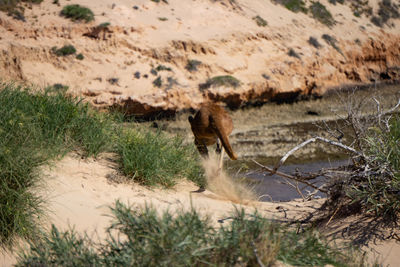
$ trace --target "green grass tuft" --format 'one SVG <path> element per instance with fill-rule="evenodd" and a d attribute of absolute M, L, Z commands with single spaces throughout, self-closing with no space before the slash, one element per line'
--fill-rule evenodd
<path fill-rule="evenodd" d="M 190 72 L 194 72 L 198 70 L 198 66 L 200 66 L 202 64 L 201 61 L 192 59 L 187 61 L 187 65 L 185 66 L 185 70 L 186 69 Z"/>
<path fill-rule="evenodd" d="M 283 5 L 288 9 L 296 13 L 299 12 L 307 13 L 308 10 L 307 9 L 303 0 L 273 0 L 273 2 Z"/>
<path fill-rule="evenodd" d="M 34 189 L 40 181 L 38 167 L 46 163 L 50 160 L 59 157 L 72 150 L 79 150 L 86 156 L 95 155 L 106 149 L 109 142 L 108 131 L 109 120 L 101 114 L 93 112 L 88 105 L 83 103 L 78 99 L 66 95 L 64 90 L 53 88 L 48 88 L 42 92 L 34 92 L 28 88 L 23 88 L 8 84 L 1 84 L 0 93 L 0 221 L 0 246 L 11 247 L 16 237 L 33 238 L 37 232 L 41 214 L 41 198 L 34 193 Z"/>
<path fill-rule="evenodd" d="M 120 162 L 121 167 L 124 174 L 135 181 L 148 186 L 159 185 L 170 187 L 176 184 L 176 181 L 185 177 L 193 181 L 198 184 L 202 184 L 202 175 L 200 167 L 198 164 L 198 158 L 193 155 L 197 155 L 192 145 L 184 145 L 182 139 L 178 137 L 171 138 L 159 132 L 155 133 L 141 129 L 124 132 L 117 142 L 117 153 L 121 155 Z"/>
<path fill-rule="evenodd" d="M 219 227 L 215 227 L 209 218 L 201 215 L 194 209 L 187 211 L 180 210 L 172 212 L 166 211 L 160 214 L 155 208 L 147 206 L 141 209 L 126 206 L 117 201 L 112 211 L 115 219 L 107 232 L 111 233 L 105 242 L 96 244 L 90 241 L 87 236 L 80 237 L 72 230 L 61 233 L 54 227 L 48 237 L 42 238 L 40 242 L 32 243 L 30 249 L 20 256 L 17 266 L 48 265 L 62 266 L 66 264 L 76 266 L 262 266 L 271 266 L 277 259 L 295 266 L 324 266 L 328 264 L 335 266 L 363 266 L 363 262 L 346 252 L 340 252 L 337 248 L 330 246 L 314 232 L 310 231 L 305 234 L 298 234 L 284 226 L 273 223 L 256 213 L 247 214 L 242 210 L 237 209 L 228 220 L 224 221 Z"/>
<path fill-rule="evenodd" d="M 207 89 L 211 87 L 214 87 L 223 86 L 236 88 L 240 86 L 241 84 L 241 82 L 236 78 L 232 76 L 228 75 L 224 75 L 220 76 L 216 76 L 207 80 L 206 83 L 200 85 L 200 89 L 202 90 Z"/>
<path fill-rule="evenodd" d="M 75 5 L 68 5 L 63 8 L 60 14 L 65 17 L 68 18 L 72 19 L 74 21 L 80 21 L 82 20 L 86 22 L 89 22 L 94 20 L 94 15 L 92 11 L 89 8 L 81 6 L 77 4 L 73 4 Z"/>
<path fill-rule="evenodd" d="M 58 56 L 66 56 L 71 55 L 76 53 L 76 48 L 72 45 L 65 45 L 61 48 L 57 49 L 57 47 L 53 47 L 52 50 L 53 53 Z"/>
<path fill-rule="evenodd" d="M 335 24 L 335 20 L 333 18 L 331 14 L 326 8 L 324 5 L 319 2 L 313 2 L 309 8 L 313 17 L 320 22 L 328 26 L 332 26 Z"/>
<path fill-rule="evenodd" d="M 267 21 L 263 19 L 263 18 L 258 15 L 254 17 L 253 18 L 253 19 L 256 23 L 258 26 L 263 27 L 267 26 L 268 25 Z"/>

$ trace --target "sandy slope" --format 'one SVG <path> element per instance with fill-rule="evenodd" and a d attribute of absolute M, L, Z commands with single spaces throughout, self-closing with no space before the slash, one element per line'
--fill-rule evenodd
<path fill-rule="evenodd" d="M 112 220 L 109 207 L 118 200 L 138 208 L 148 205 L 153 205 L 158 211 L 169 210 L 196 208 L 201 214 L 208 215 L 218 226 L 218 220 L 228 217 L 235 207 L 244 208 L 248 213 L 256 209 L 267 218 L 285 221 L 289 219 L 301 218 L 314 211 L 322 204 L 323 200 L 315 200 L 307 202 L 297 201 L 277 203 L 263 202 L 252 202 L 245 204 L 231 202 L 225 197 L 219 196 L 207 190 L 202 193 L 191 193 L 198 188 L 190 182 L 182 182 L 171 190 L 145 188 L 137 184 L 125 181 L 120 177 L 115 169 L 115 164 L 109 159 L 109 155 L 105 155 L 96 160 L 92 159 L 82 160 L 79 156 L 71 154 L 45 170 L 45 181 L 46 185 L 41 193 L 45 197 L 48 217 L 44 221 L 47 226 L 54 224 L 60 229 L 68 229 L 73 226 L 79 233 L 87 233 L 93 238 L 103 240 L 106 235 L 105 229 Z M 377 239 L 363 248 L 368 254 L 371 259 L 377 258 L 390 266 L 398 266 L 399 262 L 400 244 L 392 240 L 381 241 Z M 333 221 L 323 230 L 328 234 L 335 233 L 334 238 L 340 240 L 348 240 L 355 236 L 344 234 L 349 226 L 354 228 L 354 233 L 359 232 L 362 227 L 368 229 L 366 224 L 360 225 L 354 223 L 360 219 L 352 217 L 345 220 Z M 0 256 L 0 266 L 11 266 L 16 260 L 14 255 L 6 254 Z"/>
<path fill-rule="evenodd" d="M 380 28 L 371 24 L 369 16 L 355 17 L 348 5 L 332 5 L 326 0 L 321 1 L 331 12 L 337 23 L 331 27 L 327 27 L 306 14 L 294 13 L 271 1 L 259 0 L 190 0 L 186 1 L 172 0 L 158 3 L 148 0 L 138 0 L 60 1 L 60 6 L 52 4 L 52 0 L 44 0 L 42 4 L 33 6 L 25 12 L 26 22 L 17 21 L 0 12 L 0 60 L 6 63 L 0 66 L 0 79 L 20 80 L 42 86 L 60 83 L 70 86 L 71 92 L 84 96 L 96 106 L 103 107 L 115 104 L 123 106 L 130 112 L 137 114 L 150 114 L 163 110 L 174 111 L 196 106 L 207 98 L 222 101 L 233 107 L 237 107 L 246 102 L 254 100 L 264 102 L 279 94 L 292 93 L 320 93 L 330 87 L 344 84 L 365 83 L 381 80 L 381 75 L 387 79 L 395 79 L 400 65 L 399 20 L 393 20 L 393 27 Z M 58 15 L 64 5 L 77 3 L 90 8 L 95 13 L 95 21 L 87 24 L 73 22 Z M 231 75 L 243 82 L 239 88 L 221 87 L 199 90 L 199 84 L 216 75 Z M 57 57 L 51 51 L 52 46 L 60 47 L 71 43 L 85 58 L 78 61 L 75 56 Z M 84 36 L 102 22 L 110 22 L 109 30 L 104 37 L 101 33 L 97 39 Z M 328 34 L 338 40 L 339 52 L 322 40 L 322 34 Z M 195 73 L 185 69 L 187 62 L 193 59 L 203 62 Z M 258 27 L 253 18 L 258 15 L 269 23 L 266 27 Z M 322 47 L 317 50 L 307 42 L 311 36 L 317 38 Z M 172 71 L 160 71 L 154 76 L 150 70 L 160 65 L 168 66 Z M 159 76 L 163 82 L 161 87 L 154 86 L 153 81 Z M 287 55 L 292 48 L 302 59 Z M 371 0 L 371 5 L 377 10 L 378 0 Z M 134 76 L 135 72 L 140 72 L 140 79 Z M 117 78 L 117 82 L 109 81 Z"/>
<path fill-rule="evenodd" d="M 297 201 L 286 203 L 268 203 L 254 202 L 243 205 L 230 201 L 209 191 L 201 193 L 190 193 L 198 189 L 194 184 L 187 182 L 182 182 L 174 188 L 169 190 L 146 188 L 134 183 L 118 183 L 112 180 L 120 179 L 114 167 L 116 165 L 105 156 L 97 160 L 92 159 L 84 160 L 75 155 L 69 155 L 45 171 L 46 185 L 42 193 L 47 201 L 48 217 L 45 221 L 45 225 L 54 224 L 61 229 L 67 229 L 72 226 L 80 233 L 86 232 L 94 238 L 104 239 L 105 235 L 105 229 L 111 221 L 109 207 L 113 205 L 117 199 L 123 202 L 139 208 L 147 204 L 152 205 L 160 211 L 165 210 L 188 209 L 192 206 L 203 214 L 210 216 L 217 226 L 217 220 L 227 218 L 235 207 L 242 207 L 251 212 L 256 209 L 267 217 L 277 219 L 298 218 L 312 211 L 321 204 L 320 200 L 304 203 Z M 0 266 L 8 266 L 16 260 L 13 255 L 2 255 L 0 259 Z M 278 211 L 277 206 L 284 208 L 285 212 Z"/>

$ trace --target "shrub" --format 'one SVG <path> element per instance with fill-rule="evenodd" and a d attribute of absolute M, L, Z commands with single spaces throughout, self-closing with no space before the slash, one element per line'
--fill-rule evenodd
<path fill-rule="evenodd" d="M 228 75 L 225 75 L 221 76 L 216 76 L 207 80 L 206 83 L 200 85 L 200 88 L 201 90 L 216 86 L 223 86 L 236 88 L 236 87 L 240 86 L 241 82 L 236 78 L 232 76 Z"/>
<path fill-rule="evenodd" d="M 56 48 L 58 47 L 53 47 L 52 50 L 53 53 L 58 56 L 66 56 L 77 53 L 76 52 L 76 50 L 74 46 L 72 45 L 64 45 L 62 48 L 58 49 Z"/>
<path fill-rule="evenodd" d="M 85 59 L 84 58 L 83 54 L 81 53 L 79 53 L 76 57 L 76 59 L 81 60 Z"/>
<path fill-rule="evenodd" d="M 169 19 L 165 17 L 159 17 L 157 18 L 161 21 L 166 21 Z"/>
<path fill-rule="evenodd" d="M 7 84 L 2 84 L 0 92 L 0 220 L 0 246 L 11 246 L 16 238 L 33 238 L 38 230 L 42 199 L 32 191 L 40 181 L 38 167 L 52 159 L 59 157 L 74 149 L 78 149 L 83 152 L 84 156 L 97 155 L 100 151 L 104 150 L 109 143 L 109 122 L 104 115 L 94 113 L 87 104 L 83 104 L 80 100 L 66 95 L 64 90 L 48 88 L 42 92 L 34 92 L 27 88 L 22 88 Z"/>
<path fill-rule="evenodd" d="M 268 25 L 267 20 L 266 22 L 263 18 L 258 15 L 254 17 L 253 16 L 253 20 L 257 23 L 258 26 L 263 27 L 267 26 Z"/>
<path fill-rule="evenodd" d="M 293 50 L 295 49 L 290 48 L 288 52 L 288 55 L 292 57 L 294 57 L 300 59 L 301 59 L 300 55 L 295 51 Z"/>
<path fill-rule="evenodd" d="M 322 47 L 321 45 L 316 38 L 310 36 L 308 42 L 308 43 L 316 48 L 317 48 L 317 49 Z"/>
<path fill-rule="evenodd" d="M 202 64 L 201 61 L 195 60 L 188 60 L 187 65 L 185 67 L 188 71 L 193 72 L 199 70 L 196 68 Z"/>
<path fill-rule="evenodd" d="M 336 5 L 336 3 L 344 4 L 344 0 L 329 0 L 329 4 L 330 3 L 334 5 Z"/>
<path fill-rule="evenodd" d="M 159 76 L 153 81 L 153 85 L 160 88 L 162 85 L 162 81 L 161 76 Z"/>
<path fill-rule="evenodd" d="M 138 129 L 136 131 L 124 132 L 117 141 L 117 146 L 116 150 L 120 157 L 120 165 L 123 173 L 127 176 L 135 181 L 147 186 L 160 185 L 167 187 L 175 185 L 176 181 L 185 177 L 200 185 L 203 179 L 200 167 L 197 162 L 196 153 L 193 146 L 189 145 L 184 145 L 182 139 L 178 137 L 171 138 L 159 132 L 155 133 Z"/>
<path fill-rule="evenodd" d="M 327 34 L 323 34 L 322 37 L 322 39 L 324 39 L 326 43 L 327 43 L 340 53 L 342 54 L 342 53 L 341 49 L 337 46 L 337 40 L 333 37 Z"/>
<path fill-rule="evenodd" d="M 169 67 L 162 65 L 158 65 L 155 70 L 158 71 L 171 71 L 173 70 Z"/>
<path fill-rule="evenodd" d="M 109 234 L 106 242 L 95 244 L 89 240 L 87 236 L 80 237 L 72 230 L 61 233 L 53 226 L 49 236 L 31 244 L 30 249 L 19 257 L 17 266 L 46 266 L 50 265 L 63 266 L 67 264 L 73 266 L 271 266 L 278 259 L 285 263 L 297 266 L 363 266 L 363 262 L 350 255 L 349 250 L 342 252 L 338 249 L 329 245 L 314 232 L 310 231 L 299 235 L 294 231 L 265 219 L 256 212 L 247 215 L 243 210 L 236 209 L 227 222 L 216 228 L 208 217 L 202 216 L 194 209 L 187 211 L 179 210 L 175 212 L 164 211 L 160 214 L 155 208 L 147 206 L 141 209 L 126 206 L 117 201 L 112 211 L 115 218 L 113 223 L 108 229 Z"/>
<path fill-rule="evenodd" d="M 397 6 L 392 4 L 390 0 L 382 0 L 379 4 L 378 16 L 374 16 L 371 18 L 371 22 L 377 26 L 379 27 L 383 27 L 383 25 L 388 23 L 388 21 L 392 18 L 396 18 L 394 19 L 400 18 L 400 15 L 398 11 L 398 7 Z"/>
<path fill-rule="evenodd" d="M 288 9 L 294 12 L 300 12 L 307 13 L 307 9 L 303 0 L 272 0 L 276 3 L 283 5 Z"/>
<path fill-rule="evenodd" d="M 313 2 L 310 7 L 309 10 L 310 10 L 313 17 L 323 24 L 328 25 L 326 26 L 331 26 L 335 24 L 335 22 L 331 14 L 326 8 L 326 7 L 319 2 Z"/>
<path fill-rule="evenodd" d="M 7 12 L 8 15 L 20 20 L 25 21 L 24 13 L 24 9 L 20 4 L 23 2 L 31 4 L 39 4 L 44 0 L 0 0 L 0 11 Z"/>
<path fill-rule="evenodd" d="M 61 12 L 61 15 L 74 21 L 79 21 L 84 20 L 85 22 L 89 22 L 93 20 L 94 20 L 94 15 L 92 11 L 88 8 L 75 4 L 73 5 L 68 5 L 63 8 Z"/>

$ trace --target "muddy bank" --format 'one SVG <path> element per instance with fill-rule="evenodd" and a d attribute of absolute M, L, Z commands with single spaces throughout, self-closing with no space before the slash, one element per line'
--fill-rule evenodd
<path fill-rule="evenodd" d="M 344 133 L 343 142 L 347 144 L 351 144 L 352 134 L 351 129 L 344 125 L 343 120 L 351 103 L 356 104 L 361 103 L 362 112 L 375 113 L 377 107 L 373 97 L 380 102 L 380 108 L 388 108 L 395 105 L 400 97 L 400 84 L 377 87 L 367 87 L 357 90 L 350 89 L 346 91 L 331 92 L 321 98 L 287 104 L 268 103 L 258 107 L 251 107 L 230 112 L 234 123 L 234 130 L 230 137 L 230 141 L 240 160 L 234 163 L 227 161 L 228 165 L 239 165 L 252 159 L 256 159 L 265 164 L 274 164 L 287 152 L 298 144 L 316 135 L 332 139 L 340 135 L 339 129 Z M 320 143 L 313 143 L 296 152 L 288 159 L 286 163 L 302 163 L 312 161 L 341 160 L 345 155 L 335 147 Z M 172 134 L 178 134 L 184 137 L 187 142 L 193 142 L 193 138 L 187 118 L 190 113 L 181 113 L 172 120 L 162 120 L 144 123 Z"/>

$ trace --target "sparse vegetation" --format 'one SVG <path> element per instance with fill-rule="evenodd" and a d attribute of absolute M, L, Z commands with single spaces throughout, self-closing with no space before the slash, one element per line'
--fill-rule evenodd
<path fill-rule="evenodd" d="M 162 85 L 162 81 L 161 76 L 159 76 L 153 81 L 153 85 L 160 88 Z"/>
<path fill-rule="evenodd" d="M 22 5 L 21 7 L 21 3 L 35 4 L 39 4 L 44 0 L 1 0 L 0 3 L 0 11 L 6 12 L 9 16 L 11 16 L 16 19 L 23 21 L 25 21 L 24 12 L 25 9 Z"/>
<path fill-rule="evenodd" d="M 85 59 L 84 58 L 83 54 L 81 53 L 79 53 L 76 57 L 76 59 L 81 60 Z"/>
<path fill-rule="evenodd" d="M 195 60 L 191 59 L 193 60 L 188 60 L 186 67 L 185 65 L 185 69 L 186 69 L 191 72 L 194 72 L 198 70 L 198 66 L 200 66 L 202 64 L 201 61 Z"/>
<path fill-rule="evenodd" d="M 210 88 L 210 87 L 223 86 L 236 88 L 236 87 L 240 86 L 241 82 L 236 78 L 232 76 L 228 75 L 223 75 L 221 76 L 216 76 L 207 80 L 206 83 L 200 85 L 200 89 L 202 90 Z"/>
<path fill-rule="evenodd" d="M 76 48 L 72 45 L 65 45 L 61 48 L 57 49 L 57 47 L 53 47 L 52 50 L 53 53 L 58 56 L 66 56 L 71 55 L 76 53 Z"/>
<path fill-rule="evenodd" d="M 383 27 L 385 24 L 388 25 L 388 21 L 393 18 L 393 19 L 397 19 L 400 18 L 400 14 L 398 11 L 398 6 L 393 4 L 392 4 L 391 0 L 382 0 L 379 4 L 378 16 L 374 16 L 371 18 L 371 22 L 375 25 L 379 27 Z"/>
<path fill-rule="evenodd" d="M 319 2 L 312 2 L 311 6 L 309 8 L 313 17 L 323 24 L 328 25 L 326 26 L 331 26 L 335 24 L 335 20 L 333 18 L 331 14 L 326 8 L 324 5 Z"/>
<path fill-rule="evenodd" d="M 166 21 L 169 19 L 165 17 L 159 17 L 157 18 L 161 21 Z"/>
<path fill-rule="evenodd" d="M 82 21 L 89 22 L 94 20 L 94 15 L 92 11 L 89 8 L 81 6 L 77 4 L 73 4 L 75 5 L 68 5 L 63 8 L 60 14 L 65 17 L 68 18 L 72 19 L 74 21 Z"/>
<path fill-rule="evenodd" d="M 323 34 L 322 37 L 322 39 L 324 39 L 326 43 L 333 47 L 336 50 L 340 53 L 342 54 L 342 53 L 341 49 L 337 46 L 337 40 L 333 37 L 327 34 Z"/>
<path fill-rule="evenodd" d="M 344 4 L 344 0 L 329 0 L 329 4 L 330 3 L 334 5 L 336 5 L 336 3 Z"/>
<path fill-rule="evenodd" d="M 294 57 L 300 59 L 302 58 L 300 56 L 294 49 L 290 48 L 288 52 L 288 55 L 292 57 Z"/>
<path fill-rule="evenodd" d="M 254 17 L 253 16 L 253 20 L 256 22 L 258 26 L 263 27 L 267 26 L 268 25 L 267 21 L 263 19 L 263 18 L 258 15 Z"/>
<path fill-rule="evenodd" d="M 308 42 L 308 43 L 318 49 L 322 47 L 322 46 L 318 41 L 317 39 L 311 36 L 310 35 Z"/>
<path fill-rule="evenodd" d="M 294 12 L 300 12 L 307 13 L 307 9 L 304 1 L 302 0 L 272 0 L 276 3 L 283 5 L 288 9 Z"/>
<path fill-rule="evenodd" d="M 169 67 L 162 65 L 158 65 L 155 69 L 157 72 L 162 71 L 171 71 L 173 70 Z"/>
<path fill-rule="evenodd" d="M 125 205 L 117 201 L 112 209 L 115 219 L 114 223 L 109 227 L 108 232 L 119 233 L 113 237 L 109 234 L 107 242 L 96 244 L 86 236 L 80 237 L 72 230 L 61 232 L 53 226 L 49 235 L 32 244 L 30 250 L 25 252 L 19 259 L 17 266 L 57 265 L 62 266 L 67 263 L 76 266 L 214 266 L 270 266 L 278 259 L 285 263 L 297 266 L 323 266 L 327 265 L 340 266 L 362 266 L 363 262 L 346 252 L 342 252 L 337 248 L 329 246 L 326 241 L 320 239 L 315 232 L 308 232 L 300 234 L 265 219 L 256 212 L 248 215 L 242 210 L 236 210 L 231 217 L 218 228 L 214 227 L 209 218 L 202 216 L 194 209 L 187 211 L 179 210 L 173 213 L 165 210 L 160 216 L 155 208 L 147 206 L 139 210 Z"/>

